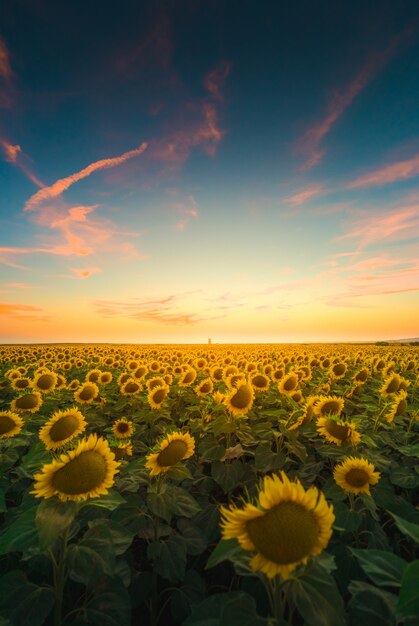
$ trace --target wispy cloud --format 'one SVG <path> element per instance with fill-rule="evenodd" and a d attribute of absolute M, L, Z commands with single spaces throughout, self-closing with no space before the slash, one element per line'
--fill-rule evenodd
<path fill-rule="evenodd" d="M 20 145 L 14 145 L 3 138 L 0 137 L 0 146 L 3 150 L 6 161 L 7 161 L 17 166 L 26 176 L 33 183 L 40 188 L 44 186 L 42 182 L 36 177 L 28 166 L 27 163 L 30 159 L 23 151 Z"/>
<path fill-rule="evenodd" d="M 203 83 L 205 88 L 212 96 L 216 100 L 223 102 L 224 98 L 222 91 L 222 89 L 227 78 L 230 73 L 232 66 L 231 62 L 226 60 L 222 60 L 215 68 L 211 70 L 205 78 Z"/>
<path fill-rule="evenodd" d="M 176 201 L 170 203 L 170 209 L 174 211 L 178 215 L 178 219 L 174 226 L 176 230 L 180 231 L 184 231 L 187 225 L 192 218 L 196 218 L 199 214 L 195 198 L 191 195 L 187 195 L 184 201 Z"/>
<path fill-rule="evenodd" d="M 419 175 L 419 154 L 409 159 L 385 166 L 384 166 L 367 174 L 360 176 L 345 186 L 348 189 L 375 186 L 381 186 L 414 177 Z"/>
<path fill-rule="evenodd" d="M 295 145 L 295 153 L 305 157 L 305 161 L 301 168 L 304 170 L 311 169 L 321 161 L 327 150 L 321 146 L 322 142 L 355 99 L 383 69 L 398 51 L 402 43 L 406 42 L 417 29 L 417 23 L 413 23 L 392 40 L 386 49 L 372 54 L 365 64 L 350 82 L 340 92 L 336 92 L 327 105 L 326 114 L 320 122 L 307 130 L 297 141 Z"/>
<path fill-rule="evenodd" d="M 19 304 L 4 302 L 0 302 L 0 316 L 4 316 L 19 320 L 30 321 L 47 321 L 48 319 L 45 315 L 43 309 L 39 307 L 31 305 Z"/>
<path fill-rule="evenodd" d="M 154 321 L 169 325 L 191 325 L 224 317 L 219 315 L 215 317 L 207 316 L 193 312 L 192 313 L 179 309 L 178 303 L 183 301 L 183 299 L 192 292 L 172 294 L 158 299 L 145 300 L 137 299 L 125 301 L 109 300 L 98 300 L 92 303 L 96 312 L 103 317 L 122 317 L 135 319 L 139 321 Z"/>
<path fill-rule="evenodd" d="M 82 279 L 86 279 L 92 275 L 101 272 L 101 269 L 97 267 L 91 267 L 87 268 L 70 268 L 73 273 L 77 278 Z"/>
<path fill-rule="evenodd" d="M 26 203 L 24 209 L 26 211 L 33 210 L 40 204 L 44 202 L 58 197 L 72 185 L 77 182 L 87 177 L 96 171 L 116 167 L 122 164 L 132 158 L 141 155 L 147 149 L 148 143 L 143 143 L 136 149 L 126 152 L 119 156 L 100 160 L 92 163 L 78 172 L 64 178 L 56 181 L 53 185 L 44 187 L 31 197 Z"/>
<path fill-rule="evenodd" d="M 386 240 L 412 239 L 419 236 L 419 205 L 413 205 L 399 208 L 390 213 L 383 214 L 375 212 L 364 216 L 356 220 L 349 228 L 348 232 L 336 238 L 335 241 L 338 241 L 350 239 L 357 240 L 358 246 L 363 247 Z"/>
<path fill-rule="evenodd" d="M 13 73 L 10 58 L 10 54 L 4 38 L 0 38 L 0 108 L 11 108 L 13 101 Z"/>
<path fill-rule="evenodd" d="M 320 183 L 314 183 L 310 185 L 303 188 L 295 193 L 284 198 L 284 202 L 290 205 L 295 206 L 299 206 L 325 193 L 326 189 L 324 185 Z"/>

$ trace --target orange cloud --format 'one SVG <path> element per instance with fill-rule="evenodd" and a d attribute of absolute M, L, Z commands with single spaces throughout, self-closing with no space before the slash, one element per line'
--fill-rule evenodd
<path fill-rule="evenodd" d="M 13 145 L 4 139 L 0 138 L 0 146 L 3 150 L 5 155 L 6 161 L 16 165 L 27 177 L 30 180 L 39 187 L 44 187 L 43 183 L 33 174 L 27 166 L 22 160 L 22 157 L 28 159 L 27 154 L 26 156 L 19 145 Z"/>
<path fill-rule="evenodd" d="M 357 178 L 345 187 L 349 189 L 371 186 L 380 186 L 406 179 L 419 175 L 419 155 L 416 155 L 415 157 L 380 168 L 368 174 L 363 175 Z"/>
<path fill-rule="evenodd" d="M 101 269 L 97 267 L 92 267 L 88 268 L 71 268 L 71 270 L 76 276 L 77 277 L 81 279 L 85 279 L 92 275 L 96 273 L 101 272 Z"/>
<path fill-rule="evenodd" d="M 178 231 L 183 231 L 189 222 L 191 218 L 196 218 L 199 214 L 194 197 L 192 195 L 188 195 L 185 202 L 172 202 L 170 206 L 181 218 L 176 222 L 175 227 Z"/>
<path fill-rule="evenodd" d="M 43 309 L 36 306 L 3 302 L 0 302 L 0 315 L 8 317 L 12 317 L 13 319 L 29 321 L 47 321 L 47 319 L 43 314 Z"/>
<path fill-rule="evenodd" d="M 368 215 L 363 218 L 359 219 L 347 233 L 336 238 L 336 240 L 354 239 L 358 239 L 360 246 L 365 246 L 373 243 L 380 242 L 384 239 L 407 239 L 419 236 L 419 205 L 412 205 L 414 206 L 403 207 L 392 213 L 383 215 L 378 214 Z"/>
<path fill-rule="evenodd" d="M 11 80 L 13 75 L 10 62 L 10 56 L 5 42 L 3 38 L 0 38 L 0 76 L 9 82 Z"/>
<path fill-rule="evenodd" d="M 55 198 L 59 196 L 73 184 L 87 177 L 97 170 L 113 168 L 120 165 L 129 159 L 141 155 L 147 149 L 148 143 L 143 143 L 136 149 L 127 152 L 118 157 L 103 159 L 93 163 L 76 173 L 57 181 L 52 185 L 41 189 L 26 202 L 24 209 L 25 211 L 32 210 L 41 203 Z"/>
<path fill-rule="evenodd" d="M 297 141 L 295 145 L 295 152 L 307 158 L 301 169 L 310 169 L 320 162 L 326 151 L 321 147 L 321 143 L 354 100 L 367 86 L 384 67 L 397 52 L 402 42 L 406 41 L 417 30 L 417 23 L 406 28 L 401 34 L 394 38 L 386 50 L 372 55 L 351 82 L 340 92 L 335 93 L 328 105 L 325 117 L 316 125 L 308 129 Z"/>
<path fill-rule="evenodd" d="M 205 88 L 212 96 L 216 100 L 223 102 L 224 98 L 221 90 L 231 70 L 232 65 L 229 61 L 223 60 L 206 76 L 203 83 Z"/>
<path fill-rule="evenodd" d="M 316 197 L 322 194 L 326 191 L 324 186 L 318 182 L 307 187 L 292 195 L 286 197 L 284 200 L 287 203 L 294 206 L 298 206 L 303 204 L 315 197 Z"/>

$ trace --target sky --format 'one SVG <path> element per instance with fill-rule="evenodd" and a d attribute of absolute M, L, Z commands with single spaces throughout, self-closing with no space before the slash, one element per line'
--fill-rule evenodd
<path fill-rule="evenodd" d="M 297 2 L 216 0 L 90 2 L 55 0 L 10 0 L 0 23 L 0 343 L 63 342 L 181 343 L 290 342 L 367 341 L 419 337 L 419 3 L 387 0 Z"/>

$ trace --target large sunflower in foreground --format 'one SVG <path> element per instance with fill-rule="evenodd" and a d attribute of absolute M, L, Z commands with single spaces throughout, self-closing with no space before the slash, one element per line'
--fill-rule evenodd
<path fill-rule="evenodd" d="M 364 493 L 370 496 L 370 485 L 376 485 L 381 477 L 380 473 L 375 471 L 374 465 L 365 459 L 353 457 L 346 457 L 343 462 L 335 466 L 333 474 L 336 483 L 345 491 L 349 493 L 356 494 Z"/>
<path fill-rule="evenodd" d="M 71 408 L 69 409 L 56 411 L 52 416 L 39 431 L 39 437 L 48 450 L 54 450 L 61 447 L 83 432 L 87 425 L 83 415 L 77 408 Z"/>
<path fill-rule="evenodd" d="M 236 538 L 243 550 L 257 552 L 250 562 L 252 570 L 263 572 L 269 579 L 279 575 L 285 580 L 298 565 L 306 563 L 309 556 L 316 556 L 325 549 L 332 534 L 332 526 L 335 519 L 332 506 L 328 505 L 324 495 L 315 487 L 311 487 L 306 491 L 298 480 L 292 483 L 282 471 L 280 475 L 266 476 L 256 504 L 245 503 L 244 508 L 237 508 L 234 504 L 229 508 L 221 507 L 221 523 L 223 539 Z"/>
<path fill-rule="evenodd" d="M 320 417 L 317 421 L 317 430 L 326 440 L 339 446 L 343 443 L 349 443 L 352 445 L 356 445 L 360 440 L 361 436 L 356 429 L 356 425 L 350 422 L 333 419 L 326 417 Z"/>
<path fill-rule="evenodd" d="M 115 455 L 111 452 L 108 442 L 94 433 L 79 443 L 77 448 L 61 455 L 59 460 L 43 466 L 41 472 L 34 476 L 35 482 L 34 489 L 31 493 L 37 497 L 49 498 L 55 496 L 64 501 L 69 500 L 80 501 L 106 494 L 114 482 L 114 477 L 120 464 L 115 461 Z"/>
<path fill-rule="evenodd" d="M 175 432 L 171 432 L 159 443 L 159 451 L 151 454 L 146 457 L 146 462 L 145 466 L 150 470 L 150 475 L 154 476 L 167 471 L 174 465 L 183 460 L 187 459 L 193 455 L 195 448 L 195 440 L 189 433 Z"/>
<path fill-rule="evenodd" d="M 254 392 L 253 388 L 250 384 L 243 382 L 245 383 L 239 383 L 236 388 L 234 388 L 232 392 L 224 398 L 223 402 L 227 407 L 233 416 L 237 416 L 246 415 L 252 407 L 254 399 Z"/>
<path fill-rule="evenodd" d="M 16 435 L 20 432 L 22 428 L 24 423 L 22 419 L 15 413 L 11 411 L 0 411 L 0 439 L 12 437 Z"/>

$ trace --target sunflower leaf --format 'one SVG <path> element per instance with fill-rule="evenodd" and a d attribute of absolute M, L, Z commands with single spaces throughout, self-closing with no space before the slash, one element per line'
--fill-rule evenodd
<path fill-rule="evenodd" d="M 390 552 L 382 550 L 376 550 L 370 549 L 366 550 L 362 550 L 350 548 L 363 570 L 376 585 L 383 586 L 391 586 L 400 587 L 402 577 L 407 566 L 407 562 Z"/>
<path fill-rule="evenodd" d="M 409 617 L 417 617 L 419 614 L 419 560 L 415 560 L 406 567 L 401 583 L 401 588 L 397 608 L 397 612 L 399 616 L 404 618 Z"/>

